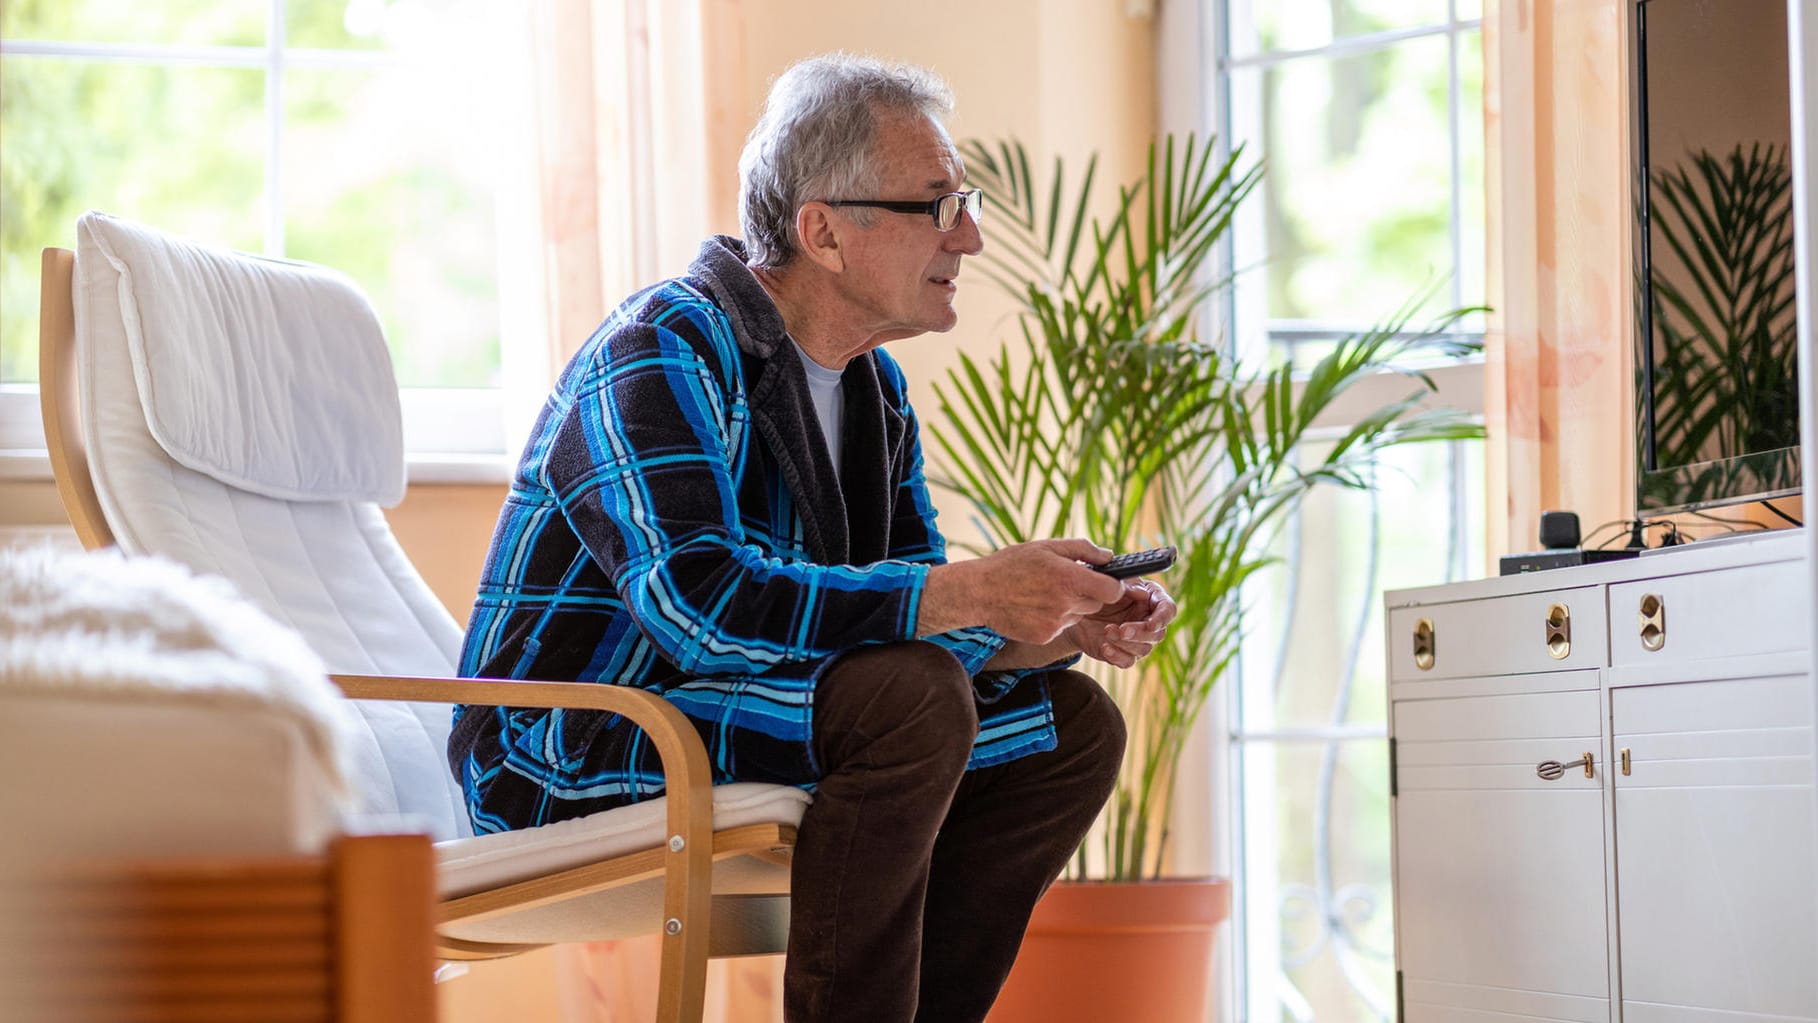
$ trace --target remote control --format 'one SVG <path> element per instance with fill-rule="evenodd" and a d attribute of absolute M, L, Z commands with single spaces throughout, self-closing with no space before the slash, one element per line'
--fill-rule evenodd
<path fill-rule="evenodd" d="M 1119 579 L 1145 575 L 1164 570 L 1172 565 L 1177 554 L 1174 546 L 1163 546 L 1141 551 L 1117 555 L 1107 564 L 1091 566 L 1097 571 Z"/>

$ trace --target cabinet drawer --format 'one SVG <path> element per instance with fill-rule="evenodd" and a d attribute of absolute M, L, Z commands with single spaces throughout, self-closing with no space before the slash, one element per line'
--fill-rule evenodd
<path fill-rule="evenodd" d="M 1709 681 L 1620 687 L 1611 689 L 1613 738 L 1619 754 L 1628 753 L 1627 772 L 1619 771 L 1614 781 L 1619 790 L 1641 787 L 1734 789 L 1751 785 L 1811 787 L 1813 739 L 1809 678 L 1801 674 L 1776 677 L 1718 679 Z"/>
<path fill-rule="evenodd" d="M 1604 758 L 1601 753 L 1600 693 L 1590 690 L 1396 701 L 1393 708 L 1397 786 L 1403 793 L 1426 789 L 1600 789 Z M 1548 760 L 1562 765 L 1562 772 L 1550 778 L 1541 775 L 1539 766 Z M 1581 757 L 1591 754 L 1591 771 L 1587 776 Z"/>
<path fill-rule="evenodd" d="M 1395 609 L 1389 613 L 1390 681 L 1524 673 L 1605 666 L 1608 653 L 1603 587 L 1592 586 L 1540 593 Z"/>
<path fill-rule="evenodd" d="M 1809 614 L 1803 562 L 1783 561 L 1612 585 L 1609 590 L 1611 664 L 1628 666 L 1677 660 L 1740 656 L 1807 649 Z"/>

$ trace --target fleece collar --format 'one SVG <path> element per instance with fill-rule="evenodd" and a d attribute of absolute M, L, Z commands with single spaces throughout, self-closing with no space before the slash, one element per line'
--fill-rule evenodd
<path fill-rule="evenodd" d="M 798 506 L 810 555 L 817 563 L 863 565 L 888 557 L 888 533 L 896 490 L 889 481 L 905 428 L 900 415 L 885 401 L 876 353 L 868 352 L 848 362 L 841 383 L 845 409 L 842 464 L 836 473 L 821 433 L 800 359 L 786 347 L 790 340 L 781 313 L 746 265 L 744 245 L 737 239 L 722 235 L 707 239 L 688 273 L 728 317 L 739 349 L 748 357 L 747 396 L 753 424 Z"/>

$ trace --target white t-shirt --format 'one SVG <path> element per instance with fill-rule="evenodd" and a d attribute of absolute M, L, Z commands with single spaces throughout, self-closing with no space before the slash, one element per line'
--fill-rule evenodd
<path fill-rule="evenodd" d="M 841 389 L 842 371 L 824 367 L 817 363 L 791 338 L 791 343 L 802 363 L 818 420 L 837 475 L 841 464 L 841 441 L 843 421 L 843 395 Z"/>

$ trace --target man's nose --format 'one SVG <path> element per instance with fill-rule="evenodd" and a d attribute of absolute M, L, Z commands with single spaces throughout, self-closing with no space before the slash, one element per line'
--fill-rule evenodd
<path fill-rule="evenodd" d="M 957 251 L 965 255 L 976 255 L 981 252 L 984 246 L 980 223 L 968 212 L 961 210 L 959 221 L 946 235 L 946 247 L 951 251 Z"/>

